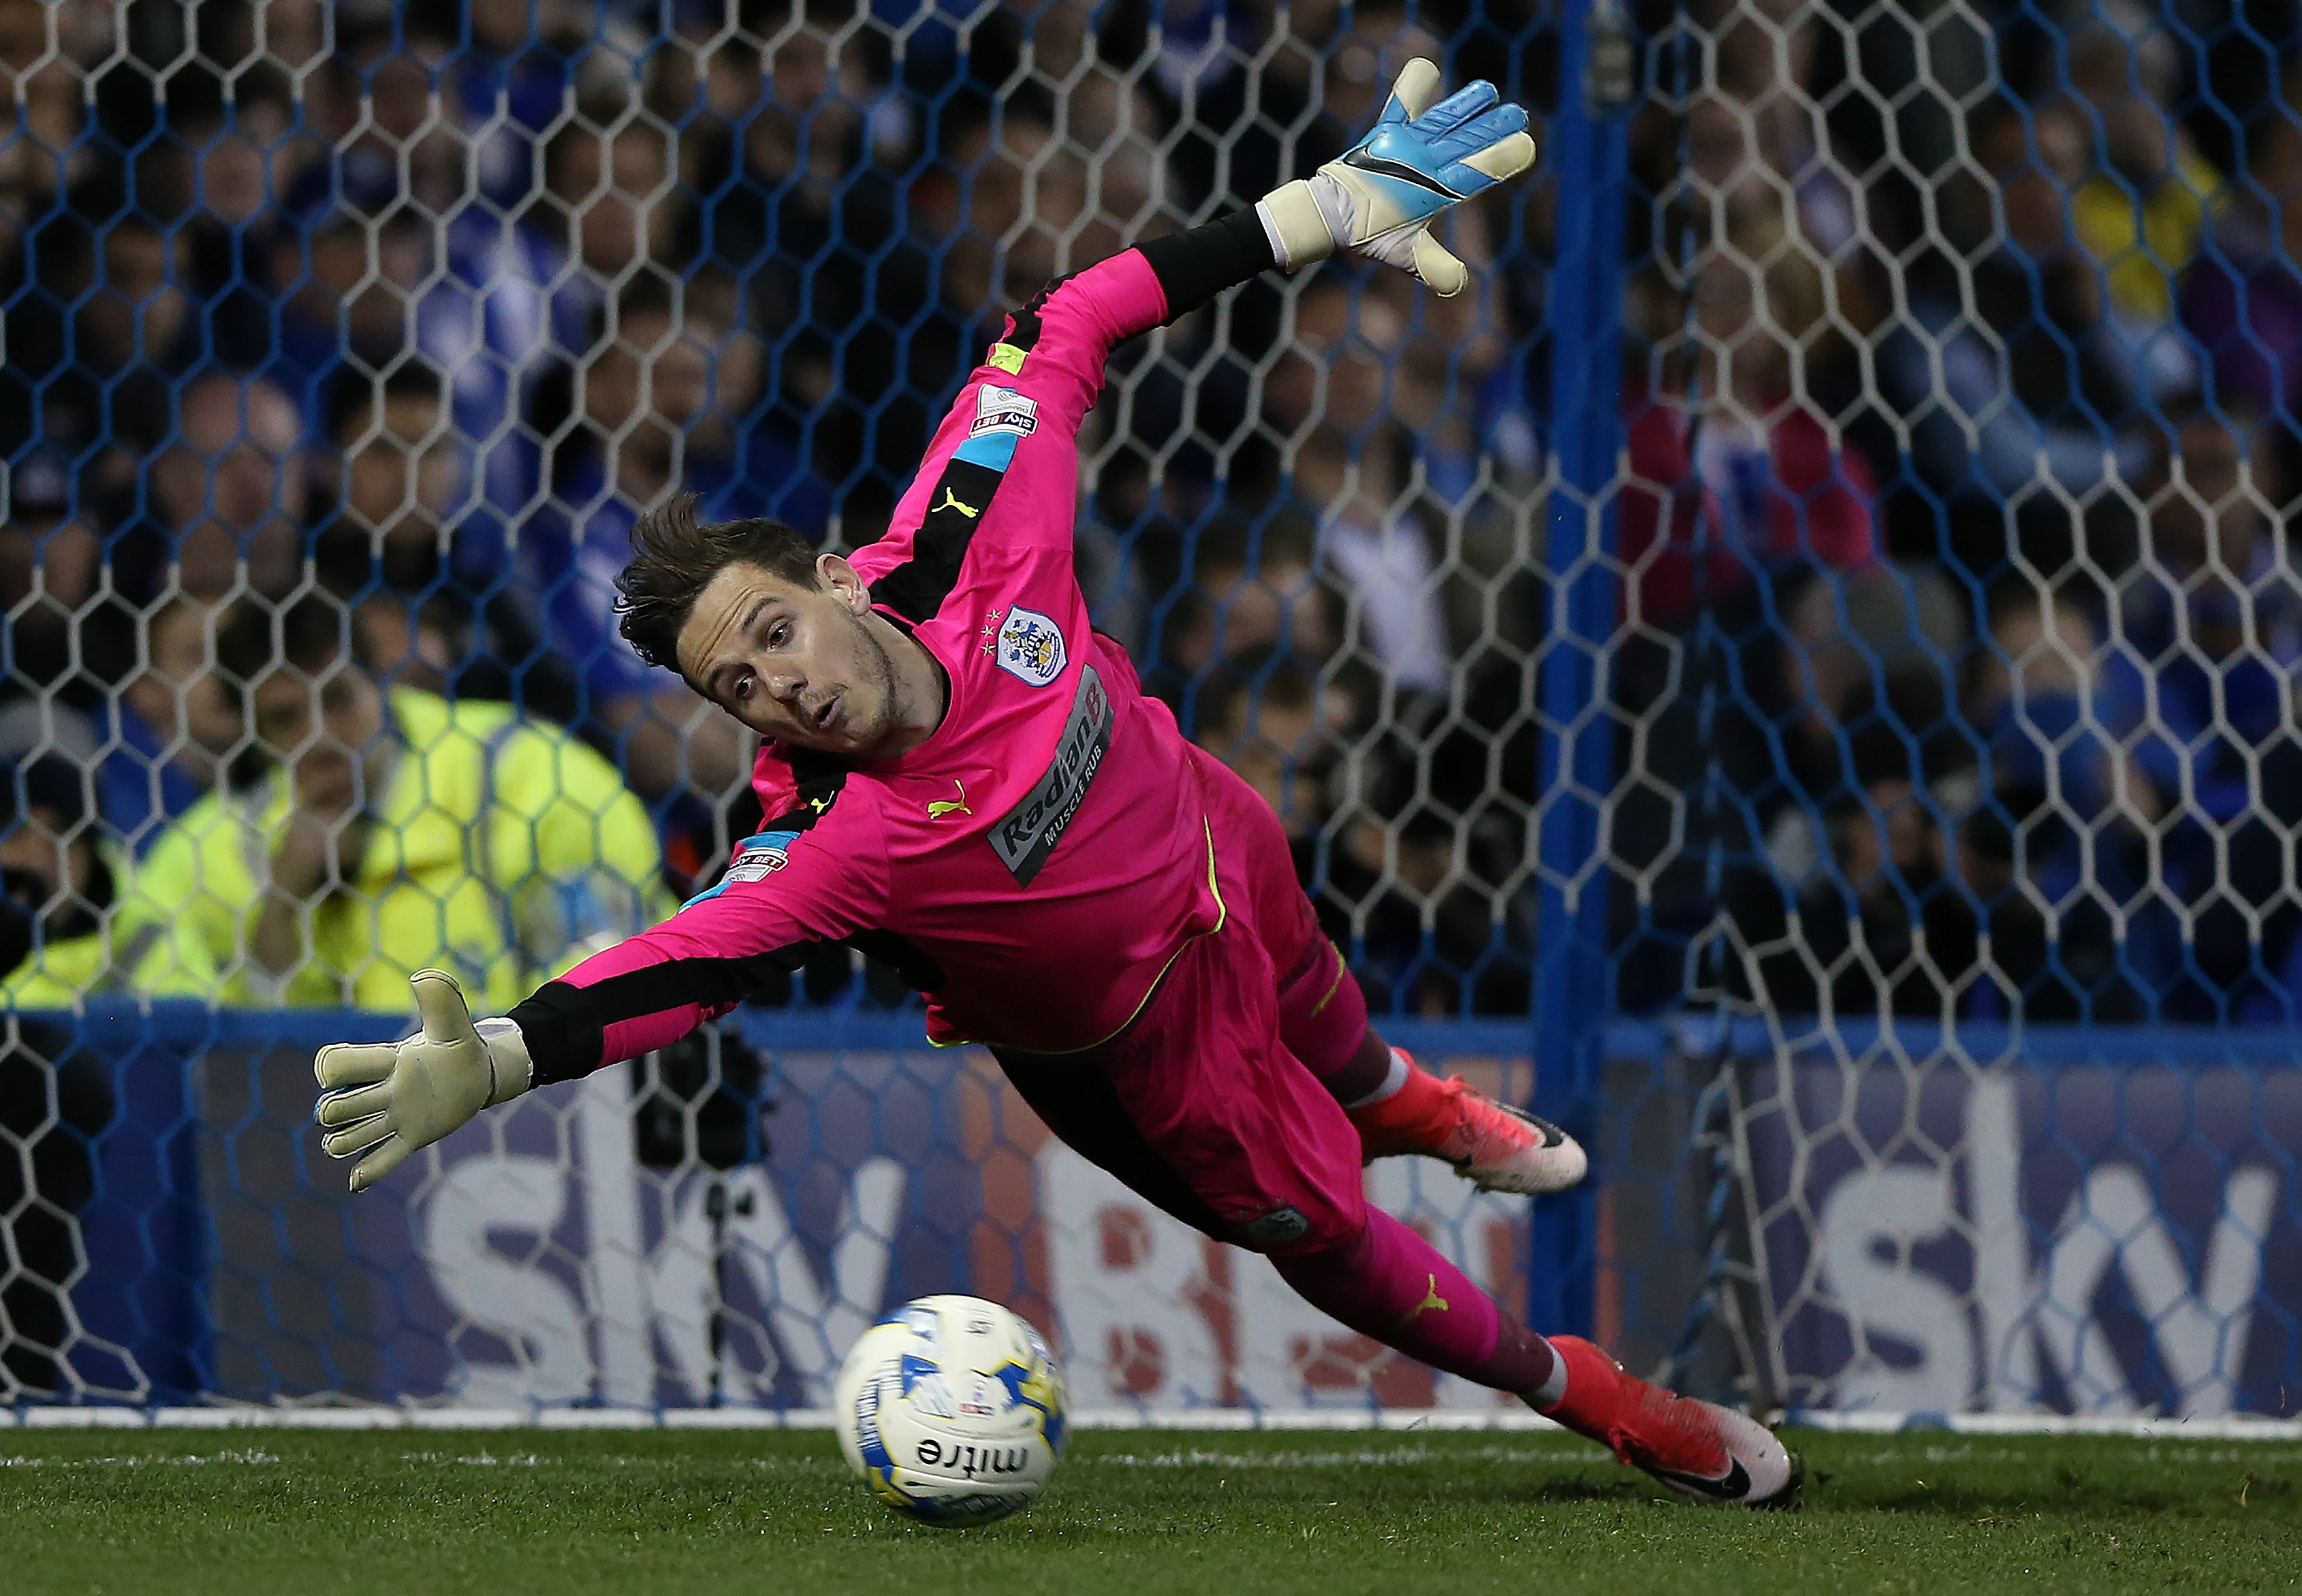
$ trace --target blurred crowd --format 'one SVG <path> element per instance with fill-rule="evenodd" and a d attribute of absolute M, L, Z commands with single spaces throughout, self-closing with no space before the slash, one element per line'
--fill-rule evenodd
<path fill-rule="evenodd" d="M 1626 590 L 1614 700 L 1638 750 L 1615 818 L 1617 865 L 1641 889 L 1617 900 L 1626 1005 L 1662 1005 L 1703 987 L 1783 1013 L 1941 1020 L 2290 1021 L 2302 1000 L 2295 838 L 2302 811 L 2294 694 L 2302 619 L 2286 517 L 2302 478 L 2301 13 L 2287 0 L 2107 0 L 1974 9 L 1926 21 L 1844 4 L 1807 8 L 1750 0 L 1664 18 L 1631 160 L 1655 201 L 1634 245 L 1621 547 Z"/>
<path fill-rule="evenodd" d="M 637 515 L 685 490 L 712 517 L 774 515 L 839 548 L 878 536 L 944 407 L 1014 303 L 1126 243 L 1246 203 L 1346 148 L 1409 55 L 1554 104 L 1552 13 L 1531 1 L 1273 4 L 1270 0 L 246 0 L 59 7 L 0 0 L 0 84 L 17 116 L 0 148 L 1 603 L 7 605 L 1 961 L 20 1005 L 103 992 L 399 1008 L 407 970 L 442 964 L 496 1001 L 676 902 L 752 827 L 746 741 L 616 634 L 613 586 Z M 2284 1018 L 2302 982 L 2292 669 L 2302 635 L 2282 510 L 2302 464 L 2289 391 L 2302 381 L 2302 136 L 2281 83 L 2302 35 L 2293 0 L 1970 7 L 1928 26 L 1866 4 L 1710 4 L 1643 16 L 1649 93 L 1634 115 L 1618 540 L 1623 616 L 1605 673 L 1620 779 L 1605 810 L 1622 1005 L 1660 1008 L 1706 985 L 1785 1011 L 1979 1018 Z M 1241 769 L 1282 815 L 1305 881 L 1379 1008 L 1524 1013 L 1530 1001 L 1550 384 L 1543 285 L 1556 196 L 1545 182 L 1474 209 L 1455 224 L 1475 287 L 1442 303 L 1397 274 L 1339 267 L 1253 288 L 1124 351 L 1084 447 L 1079 568 L 1101 626 L 1127 642 L 1191 736 Z M 902 995 L 839 949 L 794 976 L 793 996 Z"/>
<path fill-rule="evenodd" d="M 12 464 L 0 568 L 10 646 L 0 755 L 12 762 L 10 994 L 21 1004 L 103 993 L 397 1007 L 406 971 L 437 963 L 508 994 L 675 900 L 752 827 L 748 742 L 618 636 L 614 584 L 635 517 L 683 490 L 710 516 L 773 515 L 842 548 L 878 536 L 944 407 L 1014 303 L 1126 242 L 1253 199 L 1348 146 L 1407 55 L 1454 49 L 1456 75 L 1522 79 L 1532 18 L 1457 8 L 1446 46 L 1402 6 L 912 5 L 836 0 L 134 4 L 73 12 L 0 3 L 0 63 L 21 113 L 0 186 L 0 450 Z M 1487 742 L 1518 721 L 1533 606 L 1517 591 L 1497 626 L 1527 507 L 1496 499 L 1474 401 L 1508 361 L 1498 209 L 1465 219 L 1458 244 L 1488 286 L 1452 305 L 1352 272 L 1253 290 L 1123 357 L 1125 402 L 1096 424 L 1079 537 L 1081 580 L 1197 736 L 1239 763 L 1281 807 L 1339 934 L 1358 938 L 1375 983 L 1426 1007 L 1466 995 L 1420 982 L 1437 912 L 1489 1007 L 1525 1003 L 1523 937 L 1480 962 L 1521 856 L 1527 752 L 1491 794 Z M 795 982 L 817 999 L 851 990 L 858 961 L 828 949 Z"/>

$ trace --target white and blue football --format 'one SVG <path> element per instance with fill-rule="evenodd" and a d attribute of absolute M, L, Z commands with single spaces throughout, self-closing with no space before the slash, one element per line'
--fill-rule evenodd
<path fill-rule="evenodd" d="M 936 1295 L 917 1299 L 882 1319 L 860 1338 L 843 1363 L 833 1394 L 842 1455 L 875 1497 L 899 1513 L 926 1524 L 954 1527 L 987 1524 L 1021 1511 L 1039 1497 L 1061 1457 L 1065 1439 L 1065 1395 L 1062 1373 L 1046 1341 L 1026 1320 L 996 1304 L 966 1295 Z"/>

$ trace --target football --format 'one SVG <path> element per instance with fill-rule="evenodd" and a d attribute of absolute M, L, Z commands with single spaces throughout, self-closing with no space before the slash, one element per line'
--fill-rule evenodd
<path fill-rule="evenodd" d="M 991 1523 L 1028 1508 L 1043 1491 L 1062 1454 L 1065 1435 L 1065 1399 L 1062 1373 L 1046 1341 L 1026 1320 L 996 1304 L 966 1295 L 939 1295 L 919 1298 L 879 1321 L 859 1339 L 843 1364 L 835 1389 L 835 1415 L 844 1459 L 877 1498 L 895 1511 L 927 1525 L 962 1526 Z"/>

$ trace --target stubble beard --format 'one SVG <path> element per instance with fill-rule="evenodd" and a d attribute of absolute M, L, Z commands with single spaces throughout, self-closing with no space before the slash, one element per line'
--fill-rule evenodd
<path fill-rule="evenodd" d="M 898 723 L 904 706 L 899 703 L 899 681 L 891 654 L 864 617 L 855 617 L 853 620 L 872 659 L 872 672 L 879 694 L 878 712 L 860 752 L 868 753 L 888 737 Z"/>

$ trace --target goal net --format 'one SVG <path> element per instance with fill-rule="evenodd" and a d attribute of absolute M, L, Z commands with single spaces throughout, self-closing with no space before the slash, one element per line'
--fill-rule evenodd
<path fill-rule="evenodd" d="M 1432 1066 L 1569 1119 L 1595 1153 L 1592 1189 L 1542 1206 L 1476 1193 L 1440 1165 L 1374 1164 L 1368 1190 L 1542 1328 L 1595 1334 L 1637 1368 L 1769 1407 L 2284 1414 L 2302 1390 L 2302 1092 L 2293 664 L 2302 636 L 2284 520 L 2302 460 L 2287 390 L 2302 352 L 2302 133 L 2281 88 L 2292 28 L 2235 8 L 1306 4 L 1050 0 L 206 0 L 190 6 L 0 4 L 0 310 L 9 921 L 0 1131 L 0 1400 L 819 1408 L 845 1346 L 894 1303 L 954 1289 L 1008 1301 L 1058 1338 L 1082 1408 L 1506 1408 L 1318 1319 L 1256 1258 L 1203 1242 L 1050 1138 L 982 1055 L 925 1047 L 914 995 L 856 949 L 823 948 L 717 1033 L 483 1117 L 355 1203 L 308 1126 L 314 1045 L 399 1030 L 408 970 L 437 964 L 498 1012 L 589 947 L 704 889 L 757 819 L 744 743 L 615 634 L 612 586 L 637 515 L 689 490 L 709 517 L 777 516 L 836 550 L 878 536 L 946 404 L 1012 307 L 1063 272 L 1244 204 L 1348 147 L 1412 55 L 1530 105 L 1545 154 L 1535 175 L 1452 223 L 1473 289 L 1442 302 L 1397 273 L 1341 267 L 1256 284 L 1122 351 L 1083 444 L 1077 566 L 1095 612 L 1187 730 L 1262 790 L 1386 1032 Z"/>
<path fill-rule="evenodd" d="M 2281 1272 L 2296 1258 L 2296 1022 L 2295 566 L 2286 524 L 2298 483 L 2291 337 L 2275 307 L 2295 291 L 2302 134 L 2288 92 L 2290 38 L 2251 31 L 2246 12 L 2102 4 L 2036 7 L 1692 6 L 1657 29 L 1630 159 L 1643 176 L 1632 258 L 1611 710 L 1627 749 L 1608 818 L 1620 1006 L 1686 1005 L 1666 1068 L 1616 1071 L 1693 1155 L 1709 1309 L 1682 1327 L 1674 1367 L 1724 1352 L 1761 1404 L 1899 1411 L 2291 1412 L 2297 1343 Z M 1617 1276 L 1634 1289 L 1648 1260 L 1617 1240 Z"/>

